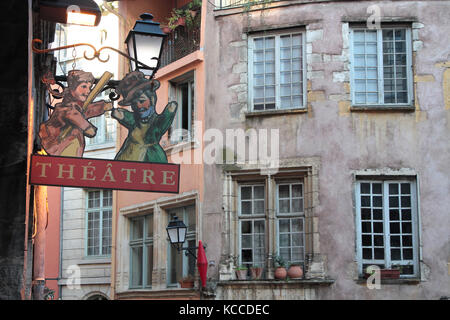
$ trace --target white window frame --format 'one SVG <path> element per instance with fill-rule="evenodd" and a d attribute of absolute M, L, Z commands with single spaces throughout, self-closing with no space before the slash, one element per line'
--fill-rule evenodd
<path fill-rule="evenodd" d="M 264 244 L 264 250 L 267 251 L 267 222 L 266 224 L 267 216 L 267 204 L 266 185 L 263 183 L 243 183 L 239 184 L 238 191 L 238 217 L 239 221 L 238 226 L 239 229 L 238 234 L 239 260 L 239 265 L 243 265 L 242 258 L 242 221 L 252 221 L 252 228 L 254 228 L 254 222 L 258 220 L 264 222 L 264 233 L 265 237 Z M 243 187 L 252 187 L 252 214 L 242 214 L 241 197 Z M 255 187 L 264 187 L 264 212 L 261 214 L 254 214 L 253 205 L 255 200 L 253 197 Z M 252 264 L 255 260 L 255 251 L 254 242 L 252 242 Z M 262 262 L 263 266 L 265 266 L 265 258 Z M 264 252 L 264 256 L 266 257 L 268 253 Z M 256 233 L 252 232 L 252 236 Z"/>
<path fill-rule="evenodd" d="M 193 112 L 195 112 L 196 100 L 196 78 L 195 69 L 169 82 L 169 100 L 177 102 L 178 106 L 177 112 L 170 128 L 169 140 L 173 144 L 192 141 L 194 137 L 193 126 Z M 187 110 L 188 114 L 188 127 L 187 132 L 182 128 L 183 112 L 182 95 L 180 91 L 179 86 L 187 83 L 188 87 L 188 106 Z M 192 98 L 192 91 L 194 96 Z"/>
<path fill-rule="evenodd" d="M 410 183 L 411 206 L 412 242 L 414 274 L 408 275 L 401 275 L 402 278 L 417 278 L 420 276 L 419 263 L 419 228 L 417 186 L 416 180 L 410 179 L 399 179 L 388 180 L 390 179 L 380 180 L 358 179 L 355 184 L 356 226 L 356 247 L 357 251 L 356 256 L 358 264 L 358 270 L 361 277 L 364 273 L 363 266 L 365 264 L 384 264 L 386 269 L 392 267 L 390 244 L 389 191 L 388 186 L 389 183 Z M 364 260 L 362 254 L 361 199 L 361 183 L 378 183 L 382 184 L 382 207 L 383 217 L 383 224 L 384 228 L 383 232 L 384 250 L 384 260 L 376 259 Z M 408 265 L 410 260 L 396 261 L 395 265 Z M 371 232 L 373 235 L 373 230 Z"/>
<path fill-rule="evenodd" d="M 147 275 L 149 266 L 148 265 L 148 248 L 149 246 L 153 247 L 152 252 L 155 250 L 154 241 L 154 233 L 152 237 L 147 237 L 148 225 L 150 223 L 154 224 L 154 217 L 153 212 L 145 215 L 130 218 L 130 237 L 129 244 L 130 264 L 129 287 L 130 289 L 141 288 L 152 288 L 152 282 L 148 283 L 148 279 Z M 132 274 L 133 266 L 133 248 L 137 248 L 142 246 L 142 273 L 141 277 L 142 281 L 142 285 L 138 286 L 133 286 L 133 272 Z M 139 219 L 143 220 L 142 226 L 143 230 L 143 234 L 142 239 L 132 239 L 133 231 L 133 223 Z M 153 265 L 154 266 L 154 261 L 152 256 Z M 153 270 L 149 271 L 152 272 Z"/>
<path fill-rule="evenodd" d="M 307 71 L 306 52 L 306 33 L 304 29 L 290 29 L 292 30 L 278 31 L 271 31 L 255 34 L 248 37 L 248 108 L 250 112 L 269 112 L 279 110 L 286 110 L 307 109 L 307 79 L 306 75 Z M 301 54 L 302 64 L 302 77 L 301 75 L 302 83 L 302 106 L 291 108 L 281 108 L 280 87 L 280 73 L 281 75 L 280 66 L 280 37 L 287 35 L 292 35 L 295 34 L 301 34 L 302 38 L 302 50 Z M 253 99 L 253 62 L 254 39 L 259 38 L 271 37 L 275 36 L 275 109 L 261 110 L 254 110 Z"/>
<path fill-rule="evenodd" d="M 305 199 L 304 190 L 304 184 L 300 181 L 281 180 L 276 182 L 276 196 L 275 201 L 276 215 L 275 213 L 276 221 L 276 246 L 278 254 L 280 254 L 280 244 L 279 237 L 280 239 L 279 221 L 282 219 L 290 219 L 290 225 L 292 226 L 292 219 L 301 219 L 303 227 L 302 236 L 303 246 L 299 246 L 303 248 L 303 254 L 301 262 L 303 269 L 305 265 L 306 251 L 305 223 L 305 208 L 304 197 Z M 279 203 L 280 198 L 279 195 L 279 185 L 289 185 L 290 195 L 292 195 L 292 185 L 302 185 L 302 196 L 298 198 L 300 198 L 302 203 L 302 207 L 303 211 L 299 212 L 282 213 L 280 212 Z M 292 209 L 292 201 L 293 197 L 292 196 L 289 198 L 290 202 L 290 206 Z M 291 243 L 290 247 L 292 251 L 292 235 L 290 238 Z"/>
<path fill-rule="evenodd" d="M 111 256 L 111 252 L 106 254 L 103 253 L 103 215 L 105 210 L 111 210 L 111 224 L 113 218 L 112 205 L 104 207 L 103 204 L 104 191 L 111 191 L 111 203 L 112 201 L 112 190 L 86 190 L 86 206 L 85 217 L 86 221 L 85 226 L 85 257 L 107 257 Z M 99 254 L 89 254 L 89 214 L 93 212 L 98 212 L 99 212 Z M 89 192 L 100 192 L 100 207 L 89 208 Z M 111 251 L 112 239 L 112 229 L 111 227 L 110 242 L 110 251 Z"/>
<path fill-rule="evenodd" d="M 406 25 L 384 25 L 380 28 L 376 29 L 377 35 L 377 58 L 378 102 L 376 103 L 363 103 L 357 104 L 355 97 L 355 74 L 354 70 L 355 66 L 354 59 L 354 31 L 371 30 L 366 27 L 358 26 L 354 26 L 350 27 L 349 37 L 350 47 L 350 81 L 352 106 L 357 107 L 371 106 L 372 107 L 388 107 L 409 106 L 413 106 L 414 95 L 413 86 L 412 46 L 411 33 L 411 27 Z M 386 29 L 405 29 L 406 57 L 407 89 L 407 102 L 395 103 L 384 103 L 384 85 L 383 52 L 383 41 L 382 32 Z"/>
<path fill-rule="evenodd" d="M 171 265 L 174 263 L 171 258 L 171 250 L 176 250 L 170 243 L 169 239 L 167 239 L 167 273 L 166 277 L 167 281 L 167 287 L 172 287 L 177 286 L 177 282 L 169 282 L 170 278 L 169 273 L 171 269 Z M 189 272 L 189 259 L 192 259 L 192 257 L 185 254 L 187 251 L 183 250 L 177 253 L 181 255 L 182 263 L 182 273 L 181 277 L 187 276 Z M 185 248 L 189 247 L 189 241 L 194 241 L 195 246 L 197 246 L 196 242 L 197 240 L 196 233 L 197 225 L 197 221 L 195 221 L 195 230 L 191 230 L 187 229 L 185 239 L 183 246 Z M 170 210 L 182 210 L 183 214 L 183 222 L 187 221 L 188 212 L 187 212 L 186 208 L 190 207 L 194 207 L 194 219 L 197 220 L 196 208 L 195 204 L 187 204 L 187 205 L 180 207 L 168 209 L 169 219 L 170 221 L 171 215 Z M 195 273 L 195 267 L 194 269 L 194 275 Z"/>

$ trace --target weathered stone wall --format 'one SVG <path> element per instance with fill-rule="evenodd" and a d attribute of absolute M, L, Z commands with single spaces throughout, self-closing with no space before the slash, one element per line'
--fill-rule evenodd
<path fill-rule="evenodd" d="M 319 157 L 321 161 L 318 187 L 320 203 L 317 212 L 321 251 L 326 256 L 328 276 L 336 281 L 331 287 L 320 287 L 315 298 L 340 299 L 407 299 L 414 298 L 437 299 L 450 293 L 448 228 L 449 224 L 448 208 L 450 200 L 447 194 L 450 187 L 449 143 L 450 115 L 449 91 L 450 45 L 447 40 L 450 28 L 446 18 L 450 12 L 450 3 L 445 1 L 330 1 L 318 3 L 314 1 L 279 1 L 270 10 L 245 12 L 235 9 L 220 11 L 209 6 L 205 39 L 219 39 L 205 42 L 205 61 L 207 70 L 216 70 L 206 74 L 206 106 L 205 129 L 215 128 L 224 132 L 226 128 L 259 129 L 280 129 L 280 158 Z M 381 174 L 384 167 L 394 172 L 406 169 L 417 174 L 420 223 L 421 281 L 414 285 L 384 285 L 382 290 L 370 290 L 356 281 L 355 270 L 355 257 L 356 245 L 353 174 L 355 170 L 373 169 Z M 377 3 L 381 10 L 381 22 L 397 21 L 410 23 L 412 32 L 414 104 L 410 110 L 396 111 L 357 111 L 351 108 L 348 29 L 350 22 L 366 22 L 368 17 L 367 8 Z M 306 33 L 307 85 L 307 111 L 300 113 L 280 113 L 267 116 L 247 116 L 247 31 L 260 31 L 293 26 L 303 27 Z M 219 263 L 223 246 L 227 245 L 217 236 L 222 233 L 224 221 L 222 198 L 228 191 L 223 189 L 222 165 L 205 165 L 205 199 L 211 199 L 203 204 L 204 226 L 204 240 L 208 245 L 208 258 Z M 218 268 L 208 270 L 211 280 L 218 279 Z"/>

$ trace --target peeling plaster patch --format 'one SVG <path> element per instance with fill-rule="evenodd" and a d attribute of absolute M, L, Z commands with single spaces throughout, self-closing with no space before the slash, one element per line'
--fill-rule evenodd
<path fill-rule="evenodd" d="M 318 29 L 316 30 L 307 30 L 306 36 L 307 42 L 312 42 L 318 40 L 322 40 L 323 38 L 323 29 Z"/>
<path fill-rule="evenodd" d="M 443 95 L 445 108 L 446 110 L 450 110 L 450 61 L 446 61 L 444 62 L 436 63 L 435 66 L 437 68 L 448 68 L 444 71 L 443 76 L 442 84 L 443 90 Z"/>
<path fill-rule="evenodd" d="M 415 75 L 414 78 L 414 82 L 434 82 L 435 80 L 434 76 L 432 75 Z"/>
<path fill-rule="evenodd" d="M 443 75 L 443 91 L 444 97 L 445 109 L 448 110 L 450 109 L 450 70 L 448 67 L 447 69 Z"/>
<path fill-rule="evenodd" d="M 349 116 L 350 114 L 350 101 L 339 101 L 338 105 L 339 107 L 339 115 L 342 116 Z"/>
<path fill-rule="evenodd" d="M 421 276 L 420 276 L 422 281 L 426 281 L 429 280 L 431 272 L 431 269 L 428 265 L 423 262 L 420 263 L 420 268 Z"/>
<path fill-rule="evenodd" d="M 321 101 L 325 101 L 325 92 L 322 90 L 318 90 L 314 91 L 308 91 L 308 101 L 312 102 Z"/>
<path fill-rule="evenodd" d="M 422 49 L 423 47 L 423 41 L 413 41 L 413 51 L 418 51 Z"/>
<path fill-rule="evenodd" d="M 345 82 L 349 81 L 349 75 L 347 71 L 343 71 L 345 72 L 333 72 L 333 82 Z"/>

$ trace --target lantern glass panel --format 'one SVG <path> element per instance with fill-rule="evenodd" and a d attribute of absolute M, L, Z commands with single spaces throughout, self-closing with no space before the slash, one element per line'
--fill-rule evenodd
<path fill-rule="evenodd" d="M 169 236 L 170 242 L 176 244 L 174 243 L 179 243 L 178 234 L 178 228 L 168 228 L 167 231 Z"/>
<path fill-rule="evenodd" d="M 130 35 L 128 39 L 127 45 L 128 51 L 129 56 L 135 59 L 137 59 L 135 55 L 134 40 L 134 35 Z M 135 61 L 131 60 L 130 59 L 131 69 L 132 71 L 136 70 L 136 65 Z"/>
<path fill-rule="evenodd" d="M 159 58 L 162 45 L 163 37 L 158 37 L 140 34 L 136 33 L 135 36 L 135 41 L 137 56 L 137 60 L 141 61 L 145 64 L 152 68 L 156 68 L 158 61 L 151 58 Z M 152 75 L 153 70 L 140 69 L 145 75 Z"/>

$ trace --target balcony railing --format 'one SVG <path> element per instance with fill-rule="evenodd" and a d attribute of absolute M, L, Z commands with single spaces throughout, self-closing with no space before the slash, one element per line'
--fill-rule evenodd
<path fill-rule="evenodd" d="M 161 68 L 177 60 L 182 58 L 195 51 L 199 49 L 200 41 L 200 27 L 193 27 L 189 28 L 185 26 L 178 26 L 173 32 L 169 33 L 165 42 L 162 54 L 161 63 Z"/>
<path fill-rule="evenodd" d="M 253 5 L 254 4 L 263 3 L 267 3 L 279 1 L 281 0 L 215 0 L 216 9 L 224 9 L 236 7 L 244 6 L 247 4 Z"/>

